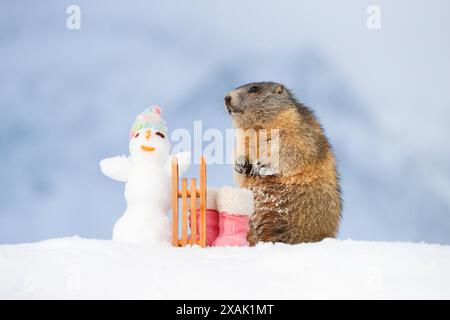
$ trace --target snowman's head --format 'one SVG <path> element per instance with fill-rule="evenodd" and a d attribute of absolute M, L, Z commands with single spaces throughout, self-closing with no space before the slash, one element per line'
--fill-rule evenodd
<path fill-rule="evenodd" d="M 154 129 L 149 128 L 145 128 L 137 131 L 131 139 L 129 145 L 130 154 L 132 158 L 141 159 L 147 161 L 158 161 L 162 162 L 166 160 L 169 155 L 170 149 L 170 143 L 165 133 Z"/>
<path fill-rule="evenodd" d="M 130 132 L 130 142 L 129 147 L 131 156 L 137 159 L 143 159 L 146 161 L 165 161 L 169 155 L 170 149 L 170 145 L 167 134 L 167 127 L 161 117 L 161 108 L 157 106 L 154 106 L 147 109 L 137 117 Z"/>

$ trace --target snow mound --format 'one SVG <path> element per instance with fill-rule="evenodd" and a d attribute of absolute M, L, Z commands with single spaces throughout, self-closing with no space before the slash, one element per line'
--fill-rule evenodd
<path fill-rule="evenodd" d="M 48 240 L 36 243 L 0 246 L 0 298 L 15 298 L 38 299 L 51 298 L 74 299 L 116 299 L 212 299 L 219 298 L 250 299 L 369 298 L 382 299 L 450 298 L 450 246 L 404 243 L 370 242 L 327 239 L 319 243 L 290 246 L 282 244 L 265 244 L 250 248 L 181 248 L 128 245 L 106 240 L 95 240 L 73 237 Z"/>

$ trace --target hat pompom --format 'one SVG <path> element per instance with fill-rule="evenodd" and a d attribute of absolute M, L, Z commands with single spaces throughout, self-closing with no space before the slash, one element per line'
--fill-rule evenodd
<path fill-rule="evenodd" d="M 161 107 L 157 105 L 153 105 L 145 109 L 142 113 L 137 116 L 135 121 L 130 131 L 130 138 L 133 138 L 136 132 L 140 130 L 149 128 L 163 133 L 166 135 L 168 130 L 164 120 L 161 117 L 161 111 L 162 113 Z"/>
<path fill-rule="evenodd" d="M 153 107 L 153 109 L 157 114 L 161 115 L 161 107 L 157 105 Z"/>

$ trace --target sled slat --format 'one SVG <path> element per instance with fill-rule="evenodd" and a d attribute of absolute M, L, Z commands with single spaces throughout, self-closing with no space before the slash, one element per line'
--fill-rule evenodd
<path fill-rule="evenodd" d="M 196 179 L 192 177 L 191 182 L 191 190 L 190 195 L 191 193 L 190 200 L 191 204 L 190 215 L 191 221 L 190 219 L 191 225 L 191 233 L 190 244 L 193 245 L 197 243 L 197 211 L 196 204 L 197 200 L 196 193 Z"/>
<path fill-rule="evenodd" d="M 182 245 L 183 247 L 187 245 L 187 212 L 188 208 L 187 199 L 187 179 L 183 177 L 182 182 Z"/>

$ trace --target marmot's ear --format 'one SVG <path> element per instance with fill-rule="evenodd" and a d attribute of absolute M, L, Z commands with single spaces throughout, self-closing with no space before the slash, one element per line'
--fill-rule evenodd
<path fill-rule="evenodd" d="M 281 94 L 284 90 L 284 89 L 283 85 L 278 85 L 280 84 L 276 85 L 275 86 L 273 90 L 273 93 L 277 94 Z"/>

